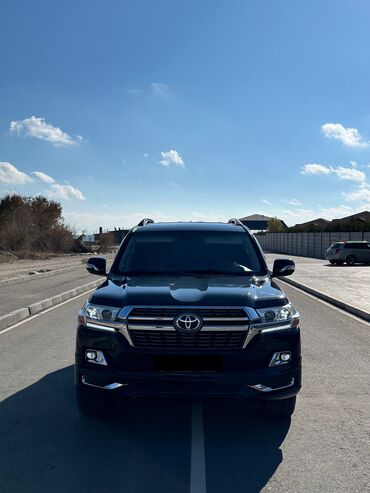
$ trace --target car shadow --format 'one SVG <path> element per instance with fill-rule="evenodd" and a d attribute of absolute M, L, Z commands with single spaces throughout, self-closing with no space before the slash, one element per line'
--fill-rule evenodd
<path fill-rule="evenodd" d="M 226 492 L 241 493 L 255 493 L 260 492 L 274 474 L 283 460 L 283 455 L 280 447 L 288 433 L 291 423 L 291 419 L 281 420 L 275 420 L 259 417 L 257 409 L 250 409 L 242 402 L 225 401 L 204 406 L 206 446 L 207 474 L 207 493 L 222 493 Z"/>
<path fill-rule="evenodd" d="M 76 409 L 73 382 L 73 365 L 53 372 L 4 400 L 0 405 L 0 465 L 1 493 L 26 491 L 30 493 L 59 492 L 126 491 L 130 493 L 189 492 L 192 427 L 191 401 L 171 399 L 140 399 L 132 401 L 122 408 L 118 407 L 114 416 L 106 420 L 94 420 L 81 417 Z M 236 492 L 257 492 L 267 483 L 282 461 L 280 446 L 289 429 L 289 421 L 280 424 L 252 417 L 244 405 L 231 401 L 206 401 L 203 406 L 208 493 L 231 491 Z"/>

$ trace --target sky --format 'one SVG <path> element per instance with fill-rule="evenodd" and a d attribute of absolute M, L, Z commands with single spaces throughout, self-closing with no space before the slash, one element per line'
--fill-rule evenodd
<path fill-rule="evenodd" d="M 290 225 L 321 217 L 331 219 L 370 209 L 370 5 L 368 0 L 185 0 L 66 0 L 58 3 L 45 0 L 1 0 L 0 9 L 0 195 L 13 191 L 27 196 L 41 194 L 61 202 L 66 223 L 89 233 L 116 227 L 130 227 L 146 216 L 158 221 L 187 220 L 218 221 L 258 213 L 281 218 Z"/>

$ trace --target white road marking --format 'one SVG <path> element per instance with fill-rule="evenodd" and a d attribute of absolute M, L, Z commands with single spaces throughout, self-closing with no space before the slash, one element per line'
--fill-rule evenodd
<path fill-rule="evenodd" d="M 205 458 L 204 436 L 203 417 L 202 404 L 192 404 L 192 431 L 191 454 L 190 488 L 190 493 L 206 493 L 206 481 Z"/>
<path fill-rule="evenodd" d="M 93 288 L 65 301 L 60 303 L 45 310 L 39 313 L 29 317 L 7 328 L 0 331 L 0 335 L 1 335 L 28 322 L 49 312 L 59 307 L 75 300 L 95 290 L 97 288 Z"/>
<path fill-rule="evenodd" d="M 370 326 L 370 323 L 365 320 L 338 307 L 328 302 L 309 293 L 300 288 L 282 280 L 283 279 L 279 279 L 279 282 L 281 282 L 287 286 L 309 297 L 314 300 L 323 304 L 355 320 L 364 324 L 365 325 Z"/>

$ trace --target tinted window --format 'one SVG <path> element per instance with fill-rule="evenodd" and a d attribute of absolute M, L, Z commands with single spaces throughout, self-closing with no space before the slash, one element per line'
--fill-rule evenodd
<path fill-rule="evenodd" d="M 113 273 L 125 273 L 129 272 L 142 273 L 148 272 L 161 273 L 208 273 L 247 274 L 265 274 L 266 272 L 253 243 L 248 235 L 244 233 L 209 231 L 167 231 L 159 232 L 142 230 L 134 232 L 117 260 L 118 272 Z"/>
<path fill-rule="evenodd" d="M 347 243 L 345 246 L 345 248 L 352 249 L 359 249 L 363 248 L 362 245 L 364 244 L 358 243 Z"/>
<path fill-rule="evenodd" d="M 332 244 L 330 248 L 333 249 L 339 248 L 343 246 L 343 243 L 335 243 L 333 244 Z"/>

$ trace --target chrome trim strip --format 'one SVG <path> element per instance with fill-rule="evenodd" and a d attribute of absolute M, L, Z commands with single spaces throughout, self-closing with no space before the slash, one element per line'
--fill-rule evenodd
<path fill-rule="evenodd" d="M 288 388 L 293 386 L 296 379 L 292 378 L 290 384 L 276 388 L 265 386 L 261 384 L 252 385 L 248 385 L 248 387 L 252 388 L 255 390 L 262 392 L 271 392 Z"/>
<path fill-rule="evenodd" d="M 265 328 L 263 328 L 259 331 L 262 333 L 275 332 L 292 328 L 292 324 L 290 323 L 291 324 L 287 324 L 280 326 Z"/>
<path fill-rule="evenodd" d="M 250 341 L 258 331 L 252 328 L 249 324 L 260 320 L 260 316 L 254 308 L 242 306 L 205 306 L 193 305 L 189 306 L 179 305 L 166 305 L 158 307 L 158 305 L 130 305 L 121 309 L 117 316 L 118 321 L 128 324 L 118 330 L 126 339 L 132 347 L 135 347 L 131 339 L 129 332 L 131 330 L 146 330 L 176 332 L 175 327 L 164 326 L 159 324 L 151 326 L 130 324 L 130 322 L 142 317 L 129 316 L 131 312 L 134 308 L 179 309 L 183 311 L 199 310 L 203 309 L 208 310 L 225 310 L 236 309 L 243 310 L 246 314 L 246 318 L 237 317 L 233 318 L 231 317 L 225 319 L 231 323 L 234 321 L 246 321 L 245 325 L 240 326 L 229 325 L 231 326 L 219 326 L 215 325 L 205 326 L 200 330 L 206 332 L 223 331 L 221 330 L 240 332 L 246 332 L 245 342 L 240 349 L 245 348 Z M 167 317 L 159 318 L 152 317 L 144 318 L 143 316 L 142 320 L 172 321 L 174 317 Z M 206 317 L 202 320 L 209 321 L 223 321 L 224 317 Z"/>
<path fill-rule="evenodd" d="M 252 324 L 252 326 L 257 328 L 259 329 L 272 328 L 286 326 L 287 324 L 290 325 L 292 319 L 287 320 L 272 322 L 263 322 L 255 324 Z"/>
<path fill-rule="evenodd" d="M 124 325 L 120 330 L 119 328 L 119 333 L 121 333 L 125 338 L 129 344 L 130 346 L 134 347 L 134 345 L 132 341 L 131 337 L 129 333 L 126 325 Z"/>
<path fill-rule="evenodd" d="M 129 316 L 128 319 L 128 321 L 143 321 L 147 320 L 160 321 L 173 321 L 175 317 L 166 317 L 148 316 Z"/>
<path fill-rule="evenodd" d="M 130 305 L 121 309 L 117 316 L 118 320 L 126 320 L 128 317 L 130 312 L 135 308 L 149 308 L 174 309 L 179 309 L 184 311 L 188 311 L 200 309 L 215 310 L 226 310 L 235 309 L 244 310 L 248 318 L 252 321 L 261 319 L 260 318 L 256 310 L 250 307 L 240 306 L 215 306 L 193 305 L 160 305 L 162 306 L 154 305 Z"/>
<path fill-rule="evenodd" d="M 123 384 L 115 382 L 107 385 L 103 386 L 98 385 L 87 382 L 86 377 L 83 375 L 82 374 L 81 380 L 84 385 L 96 388 L 98 388 L 106 390 L 114 390 L 121 387 L 130 385 L 129 383 Z"/>
<path fill-rule="evenodd" d="M 223 321 L 234 322 L 249 322 L 249 318 L 247 317 L 201 317 L 204 322 Z M 128 318 L 128 322 L 133 321 L 151 321 L 149 320 L 158 321 L 172 321 L 177 317 L 167 317 L 147 316 L 129 316 Z"/>
<path fill-rule="evenodd" d="M 246 338 L 242 347 L 244 350 L 250 342 L 259 331 L 254 327 L 252 325 L 249 330 Z"/>
<path fill-rule="evenodd" d="M 209 332 L 224 331 L 223 330 L 231 332 L 247 332 L 249 327 L 250 326 L 205 326 L 200 330 L 192 334 L 200 333 Z M 179 332 L 174 327 L 157 325 L 153 326 L 149 325 L 132 325 L 128 324 L 128 329 L 131 330 L 166 331 Z"/>
<path fill-rule="evenodd" d="M 216 321 L 216 322 L 220 321 L 231 322 L 244 322 L 242 321 L 249 323 L 249 318 L 247 317 L 202 317 L 203 321 L 206 322 L 211 322 Z"/>
<path fill-rule="evenodd" d="M 116 329 L 112 327 L 102 325 L 94 323 L 88 322 L 86 322 L 85 326 L 89 328 L 96 329 L 103 331 L 110 332 L 116 332 Z"/>
<path fill-rule="evenodd" d="M 166 331 L 177 332 L 175 328 L 170 326 L 162 326 L 156 325 L 158 326 L 142 325 L 129 325 L 128 323 L 128 329 L 131 330 L 139 330 L 158 331 Z"/>

